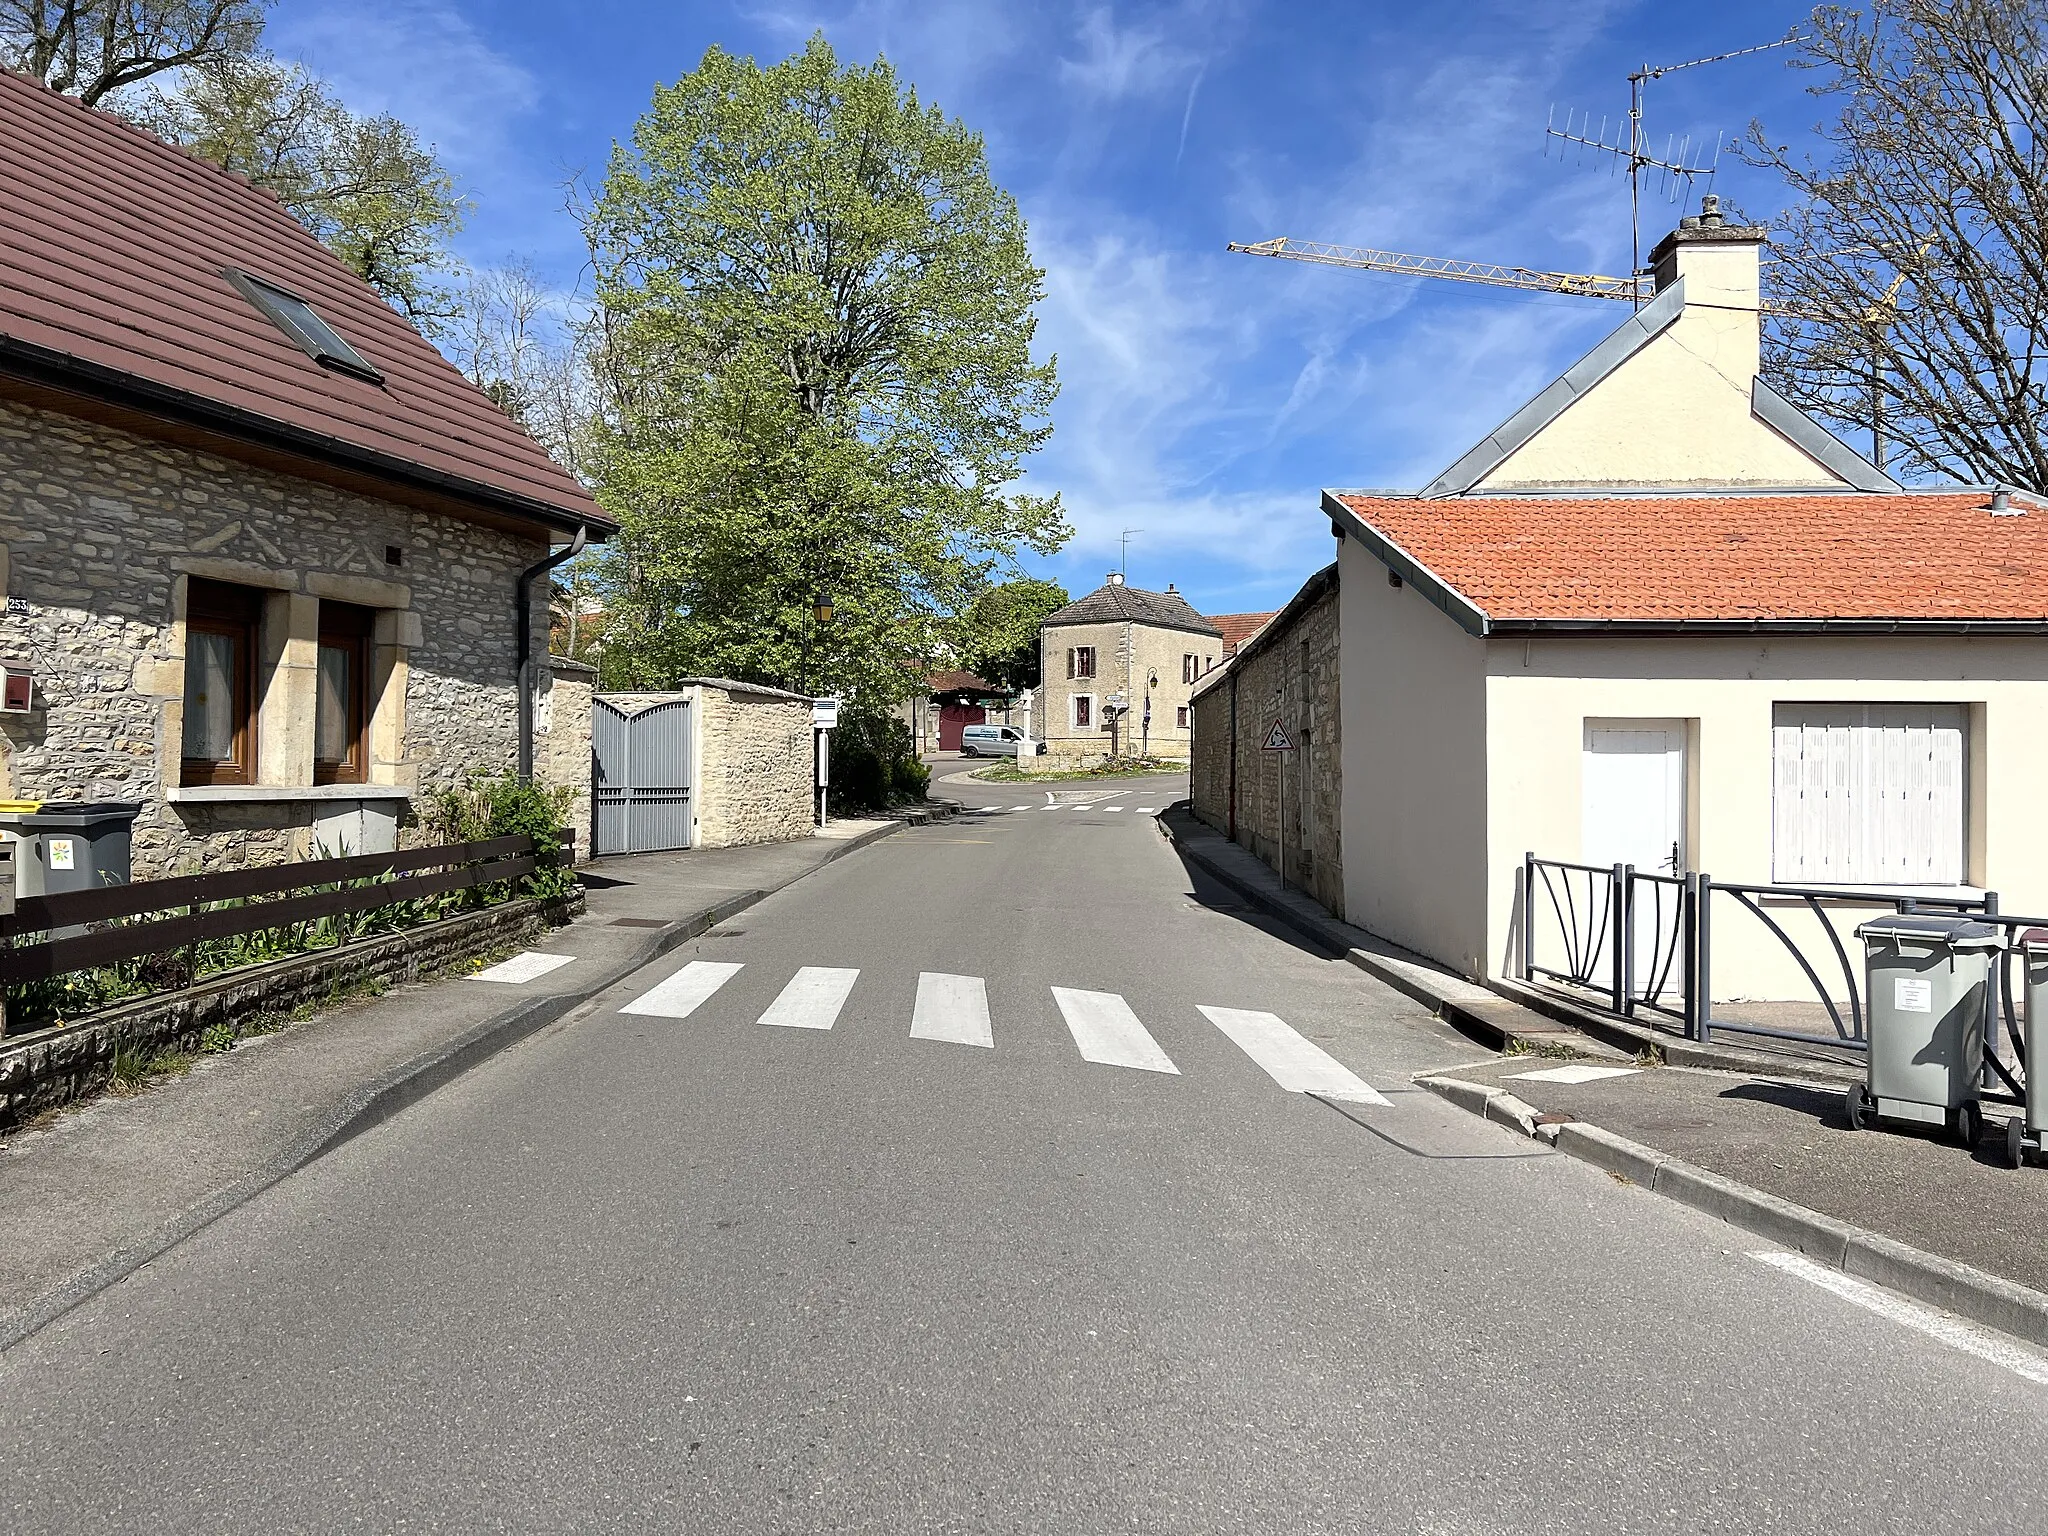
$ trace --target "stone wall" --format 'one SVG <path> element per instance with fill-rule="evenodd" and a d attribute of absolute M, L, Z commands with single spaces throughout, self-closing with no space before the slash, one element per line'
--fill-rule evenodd
<path fill-rule="evenodd" d="M 1340 820 L 1342 787 L 1339 701 L 1338 586 L 1334 564 L 1310 579 L 1292 601 L 1195 695 L 1192 707 L 1191 809 L 1206 823 L 1234 838 L 1338 916 L 1344 915 Z M 1294 747 L 1292 751 L 1268 752 L 1263 746 L 1277 718 Z"/>
<path fill-rule="evenodd" d="M 1037 691 L 1033 715 L 1033 735 L 1047 743 L 1047 754 L 1036 761 L 1043 768 L 1088 766 L 1109 757 L 1112 734 L 1105 728 L 1107 700 L 1124 693 L 1131 705 L 1119 728 L 1117 747 L 1124 755 L 1136 755 L 1148 745 L 1142 717 L 1150 676 L 1159 680 L 1150 690 L 1152 713 L 1148 749 L 1154 757 L 1187 760 L 1192 732 L 1178 724 L 1178 710 L 1188 705 L 1195 684 L 1183 682 L 1183 657 L 1193 654 L 1204 673 L 1221 663 L 1223 646 L 1220 636 L 1133 623 L 1053 626 L 1041 630 L 1042 685 Z M 1097 654 L 1094 679 L 1067 678 L 1067 651 L 1092 646 Z M 1074 726 L 1073 700 L 1078 693 L 1092 697 L 1094 725 L 1085 731 Z"/>
<path fill-rule="evenodd" d="M 545 555 L 547 540 L 369 497 L 13 403 L 0 403 L 0 541 L 4 541 L 7 608 L 0 620 L 0 656 L 35 668 L 35 704 L 31 714 L 0 716 L 0 797 L 143 801 L 135 833 L 135 873 L 140 877 L 305 857 L 337 803 L 399 812 L 412 839 L 410 794 L 515 766 L 514 573 Z M 185 588 L 193 576 L 263 589 L 257 721 L 259 794 L 232 789 L 178 790 L 183 705 Z M 378 610 L 372 645 L 369 780 L 384 793 L 353 802 L 340 787 L 312 788 L 310 682 L 322 599 Z M 535 647 L 545 654 L 545 601 L 535 603 Z"/>
<path fill-rule="evenodd" d="M 552 680 L 536 704 L 535 774 L 540 780 L 575 791 L 566 821 L 576 836 L 577 859 L 591 856 L 593 765 L 591 751 L 592 715 L 597 668 L 559 655 L 547 659 Z"/>
<path fill-rule="evenodd" d="M 706 683 L 698 687 L 697 846 L 708 848 L 807 838 L 814 832 L 814 764 L 811 703 L 780 693 Z"/>

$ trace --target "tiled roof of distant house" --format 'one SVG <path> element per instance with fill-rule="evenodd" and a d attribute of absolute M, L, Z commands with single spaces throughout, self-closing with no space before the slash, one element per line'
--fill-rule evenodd
<path fill-rule="evenodd" d="M 1154 593 L 1113 581 L 1058 610 L 1043 621 L 1045 627 L 1130 622 L 1209 635 L 1222 634 L 1215 622 L 1200 615 L 1171 584 L 1165 593 Z"/>
<path fill-rule="evenodd" d="M 1233 654 L 1275 616 L 1276 611 L 1219 615 L 1209 616 L 1221 632 L 1226 656 Z"/>
<path fill-rule="evenodd" d="M 1324 505 L 1396 573 L 1407 576 L 1474 632 L 1527 627 L 1987 626 L 2048 623 L 2048 501 L 2015 491 L 2001 512 L 1983 488 L 1897 492 L 1775 492 L 1476 495 L 1436 498 L 1345 492 L 1326 493 Z"/>
<path fill-rule="evenodd" d="M 928 679 L 930 692 L 935 695 L 956 692 L 998 697 L 1008 696 L 1010 690 L 1000 685 L 988 682 L 972 672 L 961 670 L 933 672 Z"/>
<path fill-rule="evenodd" d="M 0 71 L 0 373 L 9 394 L 64 411 L 86 400 L 109 419 L 175 422 L 185 441 L 251 446 L 290 467 L 310 463 L 562 527 L 585 524 L 600 535 L 614 526 L 581 485 L 265 191 L 145 132 L 15 74 Z M 228 273 L 244 274 L 305 304 L 380 377 L 322 363 L 256 304 Z"/>

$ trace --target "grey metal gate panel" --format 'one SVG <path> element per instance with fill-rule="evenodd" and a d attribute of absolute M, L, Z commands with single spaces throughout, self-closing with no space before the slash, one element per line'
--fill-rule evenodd
<path fill-rule="evenodd" d="M 593 737 L 595 793 L 594 845 L 599 853 L 643 852 L 690 847 L 693 804 L 693 700 L 687 697 L 668 698 L 634 707 L 599 697 L 593 701 Z"/>

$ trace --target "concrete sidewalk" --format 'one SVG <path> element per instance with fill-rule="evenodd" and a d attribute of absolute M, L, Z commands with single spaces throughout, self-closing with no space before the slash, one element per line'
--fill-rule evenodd
<path fill-rule="evenodd" d="M 770 893 L 902 826 L 901 820 L 835 821 L 822 836 L 787 844 L 607 858 L 584 871 L 588 908 L 578 920 L 535 941 L 534 951 L 566 962 L 518 983 L 456 978 L 425 982 L 341 1005 L 270 1035 L 250 1037 L 226 1053 L 200 1057 L 186 1076 L 162 1080 L 131 1097 L 108 1093 L 0 1139 L 0 1350 L 122 1277 L 258 1191 L 493 1054 L 558 1020 L 632 970 Z"/>
<path fill-rule="evenodd" d="M 1176 807 L 1159 818 L 1184 858 L 1214 874 L 1275 917 L 1416 999 L 1503 1056 L 1491 1062 L 1425 1075 L 1423 1083 L 1456 1103 L 1640 1184 L 1868 1278 L 2037 1342 L 2048 1343 L 2048 1168 L 2009 1169 L 2003 1159 L 2004 1107 L 1986 1106 L 1991 1131 L 1975 1149 L 1932 1135 L 1849 1128 L 1841 1083 L 1853 1077 L 1840 1063 L 1790 1062 L 1737 1048 L 1692 1047 L 1700 1066 L 1660 1065 L 1653 1053 L 1635 1056 L 1562 1023 L 1574 1010 L 1540 1013 L 1338 920 L 1243 849 Z"/>

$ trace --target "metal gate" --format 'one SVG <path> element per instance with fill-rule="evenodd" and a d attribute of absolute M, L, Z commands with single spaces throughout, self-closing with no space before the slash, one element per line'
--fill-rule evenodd
<path fill-rule="evenodd" d="M 593 852 L 607 854 L 687 848 L 691 845 L 694 768 L 693 697 L 686 695 L 598 696 L 593 702 L 594 804 Z"/>

